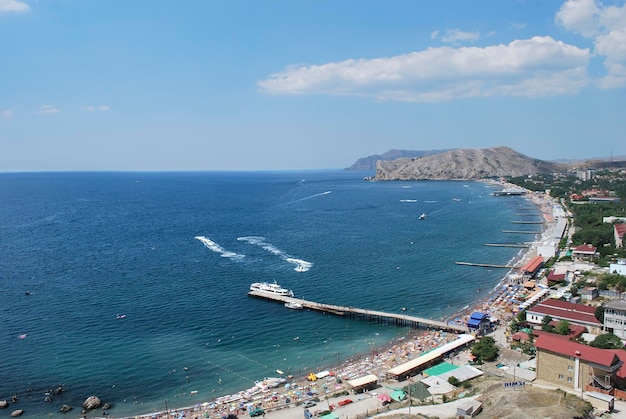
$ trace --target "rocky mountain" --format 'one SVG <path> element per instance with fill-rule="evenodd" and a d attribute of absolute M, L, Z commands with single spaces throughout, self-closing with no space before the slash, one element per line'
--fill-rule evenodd
<path fill-rule="evenodd" d="M 552 173 L 562 170 L 561 165 L 529 157 L 517 152 L 510 148 L 502 146 L 488 149 L 457 149 L 428 156 L 413 158 L 402 158 L 391 161 L 378 160 L 376 167 L 376 174 L 373 180 L 416 180 L 423 179 L 446 180 L 458 179 L 471 180 L 499 177 L 532 175 L 542 173 Z"/>
<path fill-rule="evenodd" d="M 376 162 L 379 160 L 386 160 L 384 161 L 396 160 L 402 158 L 410 158 L 427 156 L 444 152 L 449 150 L 425 150 L 421 151 L 401 150 L 392 149 L 383 154 L 378 154 L 358 159 L 354 164 L 345 170 L 362 171 L 371 171 L 376 169 Z"/>

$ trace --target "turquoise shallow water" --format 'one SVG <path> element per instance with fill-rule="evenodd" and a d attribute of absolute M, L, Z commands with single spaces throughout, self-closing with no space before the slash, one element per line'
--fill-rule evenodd
<path fill-rule="evenodd" d="M 492 197 L 489 185 L 471 182 L 363 182 L 364 173 L 337 171 L 306 172 L 184 173 L 77 173 L 1 174 L 0 246 L 0 399 L 16 394 L 28 417 L 47 417 L 65 403 L 78 406 L 92 393 L 113 404 L 112 414 L 119 416 L 162 410 L 166 399 L 170 407 L 186 406 L 249 387 L 277 369 L 298 375 L 334 364 L 402 336 L 407 330 L 311 312 L 287 310 L 282 305 L 246 296 L 250 283 L 275 279 L 300 297 L 327 303 L 398 312 L 404 306 L 420 317 L 445 318 L 487 294 L 507 272 L 454 265 L 455 260 L 506 264 L 517 255 L 519 249 L 487 247 L 483 244 L 520 240 L 504 233 L 524 199 L 517 197 Z M 43 402 L 45 391 L 62 384 L 66 391 L 51 402 Z M 427 213 L 427 220 L 418 220 L 420 213 Z M 191 399 L 190 390 L 199 392 Z"/>

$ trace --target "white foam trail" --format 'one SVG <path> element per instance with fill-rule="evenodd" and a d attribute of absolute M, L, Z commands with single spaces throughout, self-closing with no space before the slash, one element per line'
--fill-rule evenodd
<path fill-rule="evenodd" d="M 294 269 L 298 272 L 305 272 L 309 270 L 313 265 L 313 263 L 292 257 L 282 250 L 271 244 L 266 242 L 264 237 L 258 236 L 247 236 L 237 238 L 238 241 L 242 241 L 254 245 L 256 245 L 269 252 L 270 253 L 280 257 L 284 261 L 291 264 L 296 265 Z"/>
<path fill-rule="evenodd" d="M 231 258 L 236 259 L 240 259 L 244 257 L 244 255 L 238 254 L 234 252 L 229 251 L 223 248 L 219 245 L 213 241 L 204 236 L 196 236 L 195 238 L 203 243 L 205 247 L 206 247 L 216 253 L 220 254 L 221 257 Z"/>
<path fill-rule="evenodd" d="M 401 199 L 400 202 L 414 203 L 418 201 L 417 200 L 411 199 Z"/>
<path fill-rule="evenodd" d="M 296 202 L 302 201 L 310 199 L 321 196 L 327 195 L 332 193 L 332 191 L 327 191 L 320 193 L 316 194 L 306 197 L 299 199 Z"/>

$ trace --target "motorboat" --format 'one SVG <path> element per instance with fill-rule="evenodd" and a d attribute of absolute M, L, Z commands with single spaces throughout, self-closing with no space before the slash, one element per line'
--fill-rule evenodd
<path fill-rule="evenodd" d="M 274 281 L 273 283 L 267 282 L 252 283 L 250 287 L 250 291 L 258 291 L 271 294 L 282 296 L 293 297 L 294 295 L 292 291 L 288 289 L 283 288 Z"/>
<path fill-rule="evenodd" d="M 427 218 L 427 217 L 426 213 L 422 213 L 419 217 L 420 220 L 423 220 Z"/>
<path fill-rule="evenodd" d="M 283 305 L 287 308 L 288 308 L 296 310 L 300 310 L 304 308 L 302 304 L 295 302 L 288 302 Z"/>

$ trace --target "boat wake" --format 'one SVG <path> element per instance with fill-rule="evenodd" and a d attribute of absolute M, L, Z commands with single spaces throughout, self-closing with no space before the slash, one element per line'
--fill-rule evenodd
<path fill-rule="evenodd" d="M 413 203 L 417 202 L 417 200 L 413 199 L 401 199 L 400 202 Z"/>
<path fill-rule="evenodd" d="M 244 258 L 244 255 L 235 253 L 236 252 L 229 251 L 223 248 L 215 242 L 204 236 L 196 236 L 195 238 L 203 243 L 205 247 L 206 247 L 216 253 L 220 254 L 221 257 L 229 258 L 234 259 L 240 259 Z"/>
<path fill-rule="evenodd" d="M 238 241 L 246 242 L 246 243 L 259 246 L 270 253 L 275 255 L 279 257 L 286 262 L 290 264 L 295 265 L 294 270 L 298 272 L 305 272 L 309 270 L 313 265 L 313 263 L 292 257 L 282 250 L 271 244 L 266 242 L 264 237 L 258 236 L 247 236 L 237 238 Z"/>
<path fill-rule="evenodd" d="M 298 202 L 310 199 L 321 196 L 327 195 L 332 193 L 332 191 L 326 191 L 321 193 L 320 193 L 305 197 L 299 199 L 295 202 Z"/>

